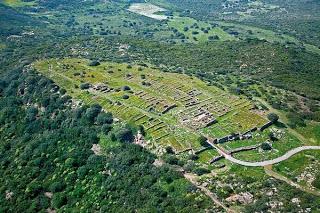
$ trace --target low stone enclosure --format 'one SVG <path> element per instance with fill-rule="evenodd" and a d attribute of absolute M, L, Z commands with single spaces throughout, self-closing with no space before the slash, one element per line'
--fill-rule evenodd
<path fill-rule="evenodd" d="M 231 155 L 232 155 L 232 154 L 244 151 L 248 151 L 257 149 L 261 146 L 261 142 L 260 144 L 250 146 L 242 147 L 229 151 L 226 153 Z M 218 155 L 220 156 L 217 156 L 210 160 L 209 163 L 212 164 L 224 158 L 224 156 L 222 155 Z"/>
<path fill-rule="evenodd" d="M 229 141 L 240 140 L 251 139 L 252 137 L 252 133 L 258 130 L 262 132 L 263 131 L 272 125 L 273 123 L 274 122 L 270 121 L 268 122 L 259 128 L 257 127 L 255 127 L 243 133 L 236 133 L 229 135 L 226 136 L 218 139 L 216 139 L 212 142 L 219 144 L 224 143 Z"/>

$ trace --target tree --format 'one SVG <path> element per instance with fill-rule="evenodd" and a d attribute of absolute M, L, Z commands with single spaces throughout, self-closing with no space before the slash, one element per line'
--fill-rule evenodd
<path fill-rule="evenodd" d="M 58 209 L 64 205 L 67 204 L 67 199 L 65 195 L 61 193 L 56 193 L 53 195 L 52 202 L 52 206 L 57 209 Z"/>
<path fill-rule="evenodd" d="M 133 131 L 131 129 L 125 128 L 121 128 L 117 130 L 116 131 L 115 136 L 118 141 L 123 142 L 133 142 L 134 138 Z"/>
<path fill-rule="evenodd" d="M 168 154 L 175 154 L 175 153 L 172 147 L 171 146 L 167 146 L 165 149 Z"/>
<path fill-rule="evenodd" d="M 178 158 L 177 158 L 173 155 L 166 155 L 164 158 L 165 162 L 172 165 L 177 165 L 179 162 Z"/>
<path fill-rule="evenodd" d="M 320 177 L 319 173 L 316 177 L 316 178 L 312 183 L 312 185 L 318 189 L 320 189 Z"/>
<path fill-rule="evenodd" d="M 80 86 L 81 91 L 82 90 L 89 89 L 90 88 L 90 84 L 88 83 L 82 83 Z"/>
<path fill-rule="evenodd" d="M 61 181 L 56 181 L 58 182 L 54 182 L 50 185 L 49 190 L 54 193 L 64 191 L 62 190 L 66 187 L 65 186 Z"/>
<path fill-rule="evenodd" d="M 200 145 L 205 147 L 209 146 L 208 141 L 207 143 L 207 138 L 203 136 L 200 136 L 198 139 L 198 143 L 199 141 Z"/>
<path fill-rule="evenodd" d="M 113 118 L 112 113 L 108 112 L 109 113 L 102 112 L 97 116 L 96 121 L 98 122 L 96 123 L 100 125 L 107 124 L 112 124 L 113 120 Z"/>
<path fill-rule="evenodd" d="M 100 65 L 100 62 L 95 60 L 93 62 L 92 60 L 89 64 L 89 66 L 96 66 Z"/>
<path fill-rule="evenodd" d="M 268 151 L 272 149 L 271 145 L 269 143 L 265 142 L 261 144 L 261 148 L 265 151 Z"/>
<path fill-rule="evenodd" d="M 140 133 L 144 136 L 146 136 L 146 132 L 143 126 L 141 125 L 138 126 L 138 131 L 140 131 Z"/>
<path fill-rule="evenodd" d="M 278 140 L 275 135 L 275 134 L 271 132 L 270 134 L 269 132 L 269 137 L 271 141 L 275 141 Z"/>
<path fill-rule="evenodd" d="M 112 125 L 108 124 L 104 124 L 101 129 L 104 134 L 108 135 L 109 133 L 112 129 Z"/>
<path fill-rule="evenodd" d="M 193 172 L 198 175 L 200 176 L 204 174 L 210 173 L 210 170 L 209 170 L 205 168 L 198 167 L 194 169 Z"/>
<path fill-rule="evenodd" d="M 96 106 L 92 106 L 86 110 L 86 111 L 85 115 L 87 119 L 91 122 L 93 122 L 97 116 L 98 116 L 101 111 L 101 107 L 97 105 Z"/>
<path fill-rule="evenodd" d="M 129 99 L 129 95 L 126 95 L 126 94 L 121 97 L 124 99 Z"/>
<path fill-rule="evenodd" d="M 277 114 L 273 113 L 269 113 L 267 116 L 268 119 L 273 123 L 277 122 L 279 118 L 279 116 Z"/>
<path fill-rule="evenodd" d="M 128 91 L 132 89 L 128 86 L 123 86 L 122 89 L 124 91 Z"/>

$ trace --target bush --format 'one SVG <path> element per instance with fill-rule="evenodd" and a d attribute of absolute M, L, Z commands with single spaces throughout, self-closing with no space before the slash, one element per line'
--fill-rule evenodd
<path fill-rule="evenodd" d="M 318 189 L 320 189 L 320 175 L 319 174 L 315 177 L 317 178 L 313 181 L 312 185 Z"/>
<path fill-rule="evenodd" d="M 200 145 L 206 147 L 210 145 L 207 143 L 207 138 L 203 136 L 200 136 L 198 139 L 198 143 L 199 141 Z"/>
<path fill-rule="evenodd" d="M 165 149 L 168 154 L 175 154 L 175 153 L 172 147 L 171 146 L 167 146 Z"/>
<path fill-rule="evenodd" d="M 125 99 L 129 99 L 129 95 L 123 95 L 122 98 Z"/>
<path fill-rule="evenodd" d="M 204 174 L 206 174 L 210 173 L 210 170 L 209 170 L 205 168 L 195 168 L 193 171 L 194 173 L 200 176 Z"/>
<path fill-rule="evenodd" d="M 104 124 L 102 127 L 102 132 L 107 135 L 112 129 L 112 125 L 108 124 Z"/>
<path fill-rule="evenodd" d="M 100 65 L 100 62 L 95 60 L 93 62 L 92 60 L 89 64 L 89 66 L 96 66 Z"/>
<path fill-rule="evenodd" d="M 109 113 L 102 112 L 97 116 L 96 121 L 98 122 L 96 123 L 100 125 L 107 124 L 112 124 L 113 122 L 113 118 L 112 113 L 108 112 Z"/>
<path fill-rule="evenodd" d="M 128 86 L 123 86 L 122 89 L 124 91 L 128 91 L 132 89 Z"/>
<path fill-rule="evenodd" d="M 89 89 L 90 88 L 90 84 L 88 83 L 82 83 L 80 86 L 81 91 L 82 90 Z"/>
<path fill-rule="evenodd" d="M 115 136 L 116 140 L 120 141 L 121 142 L 133 142 L 134 138 L 134 135 L 132 129 L 126 128 L 121 128 L 115 131 Z"/>
<path fill-rule="evenodd" d="M 270 140 L 273 141 L 277 141 L 278 140 L 275 136 L 275 134 L 271 132 L 269 135 Z"/>
<path fill-rule="evenodd" d="M 177 158 L 173 155 L 166 155 L 164 159 L 166 163 L 173 165 L 178 165 L 179 161 L 178 158 Z"/>
<path fill-rule="evenodd" d="M 51 184 L 49 188 L 50 191 L 54 193 L 64 191 L 62 190 L 66 187 L 65 186 L 62 182 L 55 182 Z"/>
<path fill-rule="evenodd" d="M 53 195 L 52 202 L 52 206 L 57 209 L 61 208 L 63 205 L 67 204 L 67 200 L 66 196 L 61 193 L 57 193 Z"/>
<path fill-rule="evenodd" d="M 272 149 L 271 145 L 268 143 L 265 142 L 261 144 L 261 148 L 265 151 L 268 151 Z"/>
<path fill-rule="evenodd" d="M 291 128 L 302 127 L 306 126 L 304 119 L 298 114 L 296 113 L 289 113 L 288 112 L 287 117 L 289 121 L 288 124 Z"/>
<path fill-rule="evenodd" d="M 267 115 L 267 117 L 270 121 L 274 123 L 278 121 L 279 117 L 278 115 L 274 113 L 271 113 Z"/>

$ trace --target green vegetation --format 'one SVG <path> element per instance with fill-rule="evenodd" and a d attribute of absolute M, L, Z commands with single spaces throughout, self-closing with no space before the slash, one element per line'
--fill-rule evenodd
<path fill-rule="evenodd" d="M 19 7 L 28 6 L 32 6 L 36 5 L 36 1 L 19 0 L 2 0 L 3 3 L 8 6 L 13 7 Z"/>
<path fill-rule="evenodd" d="M 232 163 L 228 159 L 220 158 L 217 150 L 208 145 L 206 138 L 211 142 L 229 136 L 218 146 L 227 151 L 238 151 L 232 155 L 239 160 L 260 161 L 276 158 L 293 148 L 305 145 L 319 145 L 320 99 L 319 60 L 320 32 L 319 5 L 314 1 L 283 1 L 175 0 L 147 1 L 167 10 L 142 5 L 142 13 L 128 11 L 131 5 L 142 1 L 113 0 L 109 1 L 57 0 L 0 0 L 0 212 L 92 212 L 224 212 L 200 191 L 209 192 L 228 208 L 241 212 L 306 212 L 320 209 L 319 197 L 304 192 L 295 186 L 268 176 L 262 168 L 249 168 Z M 273 166 L 273 170 L 307 189 L 319 188 L 319 151 L 305 151 Z M 260 132 L 259 128 L 270 120 L 274 124 Z M 243 147 L 253 148 L 249 151 L 239 151 Z M 154 19 L 166 16 L 166 20 Z M 188 183 L 182 174 L 193 183 Z M 259 129 L 246 132 L 255 127 Z"/>
<path fill-rule="evenodd" d="M 152 165 L 156 157 L 140 147 L 126 142 L 133 139 L 127 137 L 132 127 L 126 125 L 112 124 L 111 115 L 103 113 L 99 105 L 84 105 L 70 108 L 72 102 L 69 95 L 59 96 L 59 88 L 51 81 L 38 75 L 30 70 L 26 74 L 20 69 L 7 75 L 2 75 L 0 87 L 1 93 L 5 98 L 1 98 L 0 120 L 1 126 L 0 167 L 1 185 L 0 191 L 2 195 L 0 199 L 0 206 L 1 212 L 15 212 L 20 211 L 37 212 L 49 209 L 63 211 L 125 211 L 189 211 L 198 212 L 206 208 L 213 208 L 212 204 L 189 183 L 176 172 L 167 166 L 156 167 Z M 100 144 L 102 150 L 95 154 L 91 149 L 94 144 Z M 113 125 L 107 134 L 103 129 L 104 125 Z M 109 136 L 116 134 L 116 140 L 112 141 Z M 18 92 L 21 96 L 15 96 Z"/>
<path fill-rule="evenodd" d="M 224 31 L 219 27 L 214 26 L 204 22 L 198 21 L 194 19 L 186 17 L 175 17 L 171 19 L 170 19 L 168 23 L 168 26 L 176 30 L 181 34 L 180 37 L 182 39 L 186 39 L 190 41 L 191 42 L 203 42 L 211 40 L 222 41 L 228 41 L 235 40 L 236 38 Z"/>
<path fill-rule="evenodd" d="M 313 187 L 318 187 L 318 180 L 319 182 L 318 175 L 319 171 L 320 159 L 318 153 L 314 154 L 315 153 L 311 152 L 305 151 L 307 152 L 300 153 L 285 161 L 278 164 L 274 166 L 274 170 L 280 173 L 294 181 L 300 184 L 310 187 L 315 186 Z"/>

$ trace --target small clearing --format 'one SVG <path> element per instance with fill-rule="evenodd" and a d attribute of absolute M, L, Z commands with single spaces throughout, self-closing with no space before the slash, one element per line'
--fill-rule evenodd
<path fill-rule="evenodd" d="M 168 18 L 168 17 L 164 15 L 159 15 L 154 13 L 163 12 L 167 10 L 165 9 L 160 7 L 152 4 L 146 3 L 133 3 L 128 9 L 128 11 L 132 12 L 145 16 L 158 20 L 164 20 Z"/>

